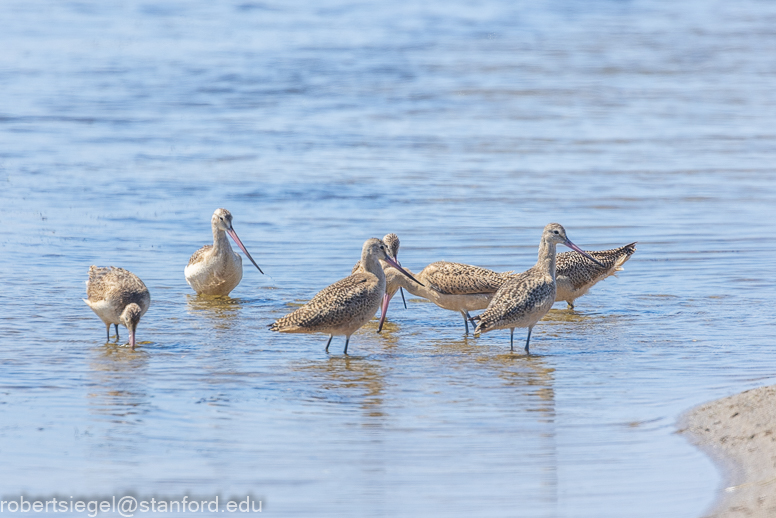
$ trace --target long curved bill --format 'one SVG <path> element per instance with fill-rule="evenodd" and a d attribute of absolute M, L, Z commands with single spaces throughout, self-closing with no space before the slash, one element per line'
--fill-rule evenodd
<path fill-rule="evenodd" d="M 584 251 L 567 239 L 564 244 L 568 247 L 577 252 L 581 254 L 600 266 L 605 268 L 605 265 L 604 265 L 592 257 L 591 255 Z"/>
<path fill-rule="evenodd" d="M 400 287 L 399 289 L 403 303 L 404 307 L 404 309 L 408 309 L 407 308 L 406 300 L 404 295 L 403 288 Z M 397 263 L 397 264 L 401 265 L 401 264 L 398 259 L 398 257 L 396 254 L 395 259 Z"/>
<path fill-rule="evenodd" d="M 129 334 L 130 334 L 129 341 L 129 346 L 130 344 L 132 350 L 135 350 L 136 342 L 135 331 L 130 329 Z"/>
<path fill-rule="evenodd" d="M 253 259 L 233 229 L 230 229 L 226 231 L 230 237 L 234 240 L 239 247 L 262 274 L 264 273 L 258 265 Z"/>
<path fill-rule="evenodd" d="M 388 308 L 391 298 L 388 293 L 385 293 L 382 300 L 381 309 L 381 316 L 380 318 L 377 332 L 380 333 L 387 315 Z"/>
<path fill-rule="evenodd" d="M 421 286 L 425 286 L 416 279 L 406 271 L 394 260 L 386 256 L 385 261 L 393 267 L 412 280 Z"/>

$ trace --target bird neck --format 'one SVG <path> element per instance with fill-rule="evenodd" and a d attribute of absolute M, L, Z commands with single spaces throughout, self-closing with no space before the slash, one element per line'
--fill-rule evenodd
<path fill-rule="evenodd" d="M 548 242 L 543 238 L 540 243 L 538 258 L 535 268 L 555 279 L 556 269 L 556 243 Z"/>
<path fill-rule="evenodd" d="M 361 263 L 366 271 L 373 274 L 379 278 L 377 279 L 384 283 L 385 281 L 385 275 L 382 267 L 379 261 L 375 256 L 366 253 L 362 254 Z"/>
<path fill-rule="evenodd" d="M 422 286 L 407 277 L 394 268 L 389 268 L 386 277 L 386 291 L 394 293 L 401 287 L 405 289 L 413 295 L 434 301 L 436 300 L 437 292 L 426 286 Z M 412 271 L 405 267 L 402 268 L 411 275 L 416 276 Z"/>
<path fill-rule="evenodd" d="M 215 226 L 213 226 L 213 244 L 214 252 L 217 254 L 224 252 L 230 252 L 231 248 L 226 232 L 222 230 Z"/>

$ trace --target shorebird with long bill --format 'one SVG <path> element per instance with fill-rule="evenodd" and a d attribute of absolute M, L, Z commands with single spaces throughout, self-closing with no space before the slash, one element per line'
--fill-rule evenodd
<path fill-rule="evenodd" d="M 378 332 L 382 329 L 390 302 L 397 290 L 403 288 L 413 295 L 427 299 L 441 308 L 461 313 L 465 326 L 465 334 L 469 333 L 468 319 L 471 318 L 469 312 L 486 308 L 499 288 L 514 274 L 510 271 L 502 273 L 472 265 L 443 261 L 439 261 L 428 265 L 414 276 L 424 284 L 419 284 L 398 273 L 395 269 L 388 267 L 385 271 L 387 285 L 381 308 L 381 314 Z"/>
<path fill-rule="evenodd" d="M 562 244 L 583 255 L 603 268 L 605 266 L 571 242 L 566 235 L 566 231 L 560 224 L 551 223 L 544 228 L 540 244 L 537 263 L 527 271 L 510 277 L 496 293 L 485 311 L 475 318 L 479 321 L 475 330 L 475 335 L 499 329 L 510 329 L 510 347 L 513 352 L 514 328 L 519 327 L 528 327 L 528 332 L 525 348 L 526 353 L 531 354 L 529 349 L 531 332 L 536 323 L 543 318 L 556 300 L 556 244 Z"/>
<path fill-rule="evenodd" d="M 277 320 L 268 326 L 270 330 L 285 333 L 322 333 L 330 335 L 326 347 L 327 353 L 333 337 L 342 335 L 346 337 L 344 354 L 347 354 L 350 336 L 365 324 L 375 315 L 385 291 L 386 283 L 385 274 L 379 261 L 383 261 L 403 274 L 413 278 L 391 256 L 388 248 L 382 240 L 373 237 L 364 243 L 360 261 L 363 269 L 325 288 L 318 293 L 306 304 L 289 314 Z"/>
<path fill-rule="evenodd" d="M 226 236 L 228 234 L 259 271 L 263 274 L 261 269 L 251 256 L 235 232 L 232 223 L 233 217 L 227 209 L 219 208 L 213 214 L 211 218 L 211 224 L 213 236 L 213 245 L 205 245 L 193 254 L 184 270 L 184 274 L 187 282 L 199 295 L 218 296 L 227 296 L 240 283 L 243 273 L 241 256 L 233 251 Z"/>

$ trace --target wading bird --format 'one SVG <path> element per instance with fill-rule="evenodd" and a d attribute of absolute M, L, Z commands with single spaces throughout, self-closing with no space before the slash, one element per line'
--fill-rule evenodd
<path fill-rule="evenodd" d="M 290 333 L 322 333 L 330 335 L 325 349 L 327 351 L 334 335 L 344 335 L 346 339 L 344 353 L 347 354 L 350 336 L 375 315 L 385 291 L 386 284 L 384 271 L 380 264 L 381 259 L 405 275 L 411 276 L 390 256 L 390 252 L 384 242 L 374 237 L 365 242 L 362 249 L 361 262 L 363 269 L 323 289 L 306 304 L 268 326 L 271 331 Z"/>
<path fill-rule="evenodd" d="M 145 314 L 150 304 L 150 294 L 144 283 L 135 275 L 123 268 L 90 266 L 87 283 L 87 299 L 83 299 L 86 303 L 101 319 L 106 324 L 107 332 L 107 340 L 110 341 L 110 324 L 115 326 L 117 343 L 119 339 L 118 324 L 122 324 L 129 330 L 129 344 L 134 351 L 136 343 L 136 329 L 141 317 Z"/>
<path fill-rule="evenodd" d="M 544 228 L 540 244 L 537 263 L 527 271 L 510 277 L 496 293 L 485 311 L 475 319 L 479 320 L 474 335 L 499 329 L 510 328 L 510 347 L 513 352 L 513 336 L 515 327 L 528 327 L 528 333 L 525 348 L 526 353 L 530 353 L 529 347 L 532 328 L 549 311 L 556 299 L 556 244 L 563 244 L 603 267 L 604 266 L 574 244 L 567 238 L 565 229 L 559 224 L 551 223 Z"/>
<path fill-rule="evenodd" d="M 232 226 L 232 215 L 227 209 L 219 208 L 213 214 L 211 221 L 213 237 L 213 245 L 205 245 L 193 254 L 184 270 L 184 274 L 187 282 L 199 295 L 222 296 L 228 295 L 240 282 L 243 274 L 241 257 L 233 251 L 226 236 L 227 233 L 262 274 L 264 273 L 254 260 L 238 237 Z"/>

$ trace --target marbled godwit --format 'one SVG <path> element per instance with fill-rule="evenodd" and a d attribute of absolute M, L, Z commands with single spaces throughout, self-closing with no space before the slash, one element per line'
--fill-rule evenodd
<path fill-rule="evenodd" d="M 396 291 L 402 287 L 414 295 L 425 298 L 444 309 L 459 312 L 463 316 L 466 334 L 469 333 L 468 320 L 470 311 L 478 310 L 487 308 L 497 290 L 512 276 L 512 272 L 499 273 L 485 268 L 465 264 L 440 261 L 427 266 L 415 277 L 427 286 L 420 285 L 401 275 L 393 268 L 386 268 L 386 290 L 381 308 L 381 315 L 378 332 L 382 329 L 390 301 Z"/>
<path fill-rule="evenodd" d="M 622 266 L 636 250 L 635 242 L 618 248 L 601 251 L 588 251 L 589 255 L 598 261 L 603 267 L 591 261 L 585 257 L 575 252 L 565 252 L 557 255 L 556 274 L 556 301 L 566 301 L 569 309 L 574 309 L 574 300 L 586 294 L 588 290 L 600 281 L 623 270 Z"/>
<path fill-rule="evenodd" d="M 379 261 L 384 261 L 400 272 L 409 275 L 392 258 L 386 245 L 380 239 L 372 238 L 364 242 L 361 258 L 362 270 L 325 288 L 317 294 L 305 305 L 268 326 L 270 330 L 289 333 L 321 333 L 330 334 L 325 350 L 327 351 L 334 335 L 346 335 L 344 354 L 347 354 L 350 336 L 373 317 L 378 308 L 386 286 L 385 275 Z"/>
<path fill-rule="evenodd" d="M 194 253 L 184 271 L 187 283 L 200 295 L 211 295 L 226 296 L 240 283 L 243 274 L 241 257 L 233 251 L 225 234 L 228 234 L 262 274 L 264 273 L 253 259 L 238 237 L 232 226 L 232 215 L 227 209 L 219 208 L 214 213 L 211 219 L 211 223 L 213 235 L 213 245 L 205 245 Z"/>
<path fill-rule="evenodd" d="M 89 278 L 87 282 L 87 299 L 83 299 L 102 320 L 106 324 L 107 332 L 107 339 L 110 340 L 110 325 L 114 324 L 116 331 L 116 339 L 118 343 L 118 324 L 120 323 L 128 329 L 130 336 L 129 343 L 134 351 L 136 343 L 135 332 L 140 319 L 147 310 L 150 304 L 150 294 L 143 282 L 135 275 L 128 271 L 120 268 L 91 266 L 89 270 Z"/>
<path fill-rule="evenodd" d="M 398 259 L 398 253 L 400 246 L 400 241 L 398 237 L 395 233 L 391 233 L 384 236 L 383 241 L 387 247 L 391 255 L 400 266 L 402 265 Z M 352 269 L 351 273 L 353 274 L 363 270 L 364 272 L 360 259 Z M 392 267 L 384 261 L 379 261 L 385 272 Z M 405 309 L 407 309 L 407 305 L 404 296 L 403 290 L 400 286 L 398 291 L 400 291 Z M 391 298 L 395 294 L 396 289 L 391 290 Z M 394 268 L 394 272 L 398 276 L 402 276 Z M 386 284 L 386 291 L 391 287 L 390 284 Z M 381 320 L 381 325 L 377 332 L 380 332 L 382 325 L 382 318 Z"/>
<path fill-rule="evenodd" d="M 565 229 L 557 223 L 551 223 L 544 228 L 540 244 L 537 263 L 530 269 L 520 274 L 510 277 L 496 293 L 485 311 L 478 317 L 479 321 L 474 335 L 498 329 L 510 328 L 510 345 L 513 352 L 513 336 L 515 327 L 528 327 L 528 334 L 525 347 L 526 353 L 530 353 L 529 347 L 532 328 L 549 310 L 555 301 L 556 291 L 556 244 L 563 244 L 584 255 L 594 262 L 598 262 L 574 244 L 567 238 Z"/>

